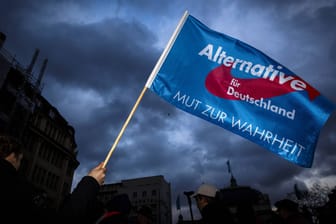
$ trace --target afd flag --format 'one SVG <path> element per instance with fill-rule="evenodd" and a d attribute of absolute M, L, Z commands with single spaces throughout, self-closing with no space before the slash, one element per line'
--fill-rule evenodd
<path fill-rule="evenodd" d="M 315 149 L 321 129 L 336 106 L 329 101 L 308 83 L 284 66 L 250 45 L 224 34 L 210 29 L 191 15 L 187 15 L 156 75 L 151 81 L 147 81 L 146 86 L 173 105 L 187 112 L 220 126 L 253 142 L 265 148 L 287 160 L 303 167 L 311 167 Z"/>

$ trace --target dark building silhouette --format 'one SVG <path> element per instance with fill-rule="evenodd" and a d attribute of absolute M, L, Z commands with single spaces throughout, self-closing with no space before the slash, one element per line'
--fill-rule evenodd
<path fill-rule="evenodd" d="M 239 212 L 248 212 L 253 213 L 256 219 L 257 219 L 261 222 L 265 222 L 270 219 L 271 203 L 267 194 L 264 194 L 261 192 L 248 186 L 242 186 L 238 185 L 236 180 L 233 175 L 231 175 L 230 186 L 220 189 L 219 197 L 230 211 L 238 218 L 243 215 Z"/>
<path fill-rule="evenodd" d="M 6 39 L 6 35 L 0 32 L 0 132 L 10 134 L 19 138 L 25 146 L 24 156 L 21 167 L 19 171 L 27 177 L 34 185 L 38 191 L 43 192 L 46 197 L 46 206 L 53 208 L 57 208 L 68 193 L 70 193 L 72 184 L 74 171 L 78 166 L 77 153 L 74 128 L 68 124 L 68 123 L 55 107 L 50 104 L 41 94 L 42 87 L 41 83 L 47 64 L 47 59 L 44 60 L 42 67 L 37 78 L 33 76 L 32 72 L 39 53 L 37 48 L 31 62 L 26 68 L 19 63 L 8 51 L 3 48 Z"/>
<path fill-rule="evenodd" d="M 166 181 L 162 175 L 158 175 L 154 176 L 145 177 L 123 180 L 121 182 L 115 183 L 106 184 L 102 186 L 99 194 L 98 199 L 105 204 L 107 202 L 112 199 L 115 195 L 122 194 L 127 194 L 131 202 L 133 208 L 130 214 L 130 219 L 135 220 L 136 212 L 137 211 L 144 206 L 146 206 L 151 209 L 152 214 L 153 224 L 172 224 L 171 201 L 171 188 L 170 183 Z"/>

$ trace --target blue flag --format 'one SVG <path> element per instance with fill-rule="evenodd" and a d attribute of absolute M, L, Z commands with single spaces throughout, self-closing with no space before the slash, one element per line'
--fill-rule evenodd
<path fill-rule="evenodd" d="M 253 47 L 229 36 L 210 29 L 191 15 L 187 15 L 180 28 L 156 75 L 151 81 L 147 82 L 146 86 L 170 103 L 185 111 L 222 127 L 249 140 L 294 163 L 303 167 L 311 167 L 317 142 L 321 129 L 336 106 L 323 96 L 314 88 L 287 68 Z"/>

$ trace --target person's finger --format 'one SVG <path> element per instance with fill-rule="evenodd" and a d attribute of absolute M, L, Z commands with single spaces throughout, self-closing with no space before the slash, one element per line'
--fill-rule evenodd
<path fill-rule="evenodd" d="M 98 167 L 101 168 L 106 168 L 102 166 L 105 164 L 103 163 L 105 162 L 100 162 L 102 163 L 99 163 Z"/>

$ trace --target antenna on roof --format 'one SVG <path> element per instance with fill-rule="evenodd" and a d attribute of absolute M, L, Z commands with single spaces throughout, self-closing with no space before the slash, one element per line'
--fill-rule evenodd
<path fill-rule="evenodd" d="M 227 160 L 228 173 L 232 174 L 231 175 L 230 184 L 231 182 L 231 187 L 235 187 L 237 186 L 237 182 L 235 178 L 234 177 L 231 167 L 230 162 L 230 160 Z"/>
<path fill-rule="evenodd" d="M 48 59 L 44 59 L 39 75 L 36 83 L 37 87 L 40 87 L 41 83 L 41 81 L 43 77 L 48 61 Z"/>
<path fill-rule="evenodd" d="M 39 54 L 39 50 L 37 47 L 32 58 L 31 62 L 26 70 L 27 73 L 31 74 L 32 71 L 37 58 Z"/>

